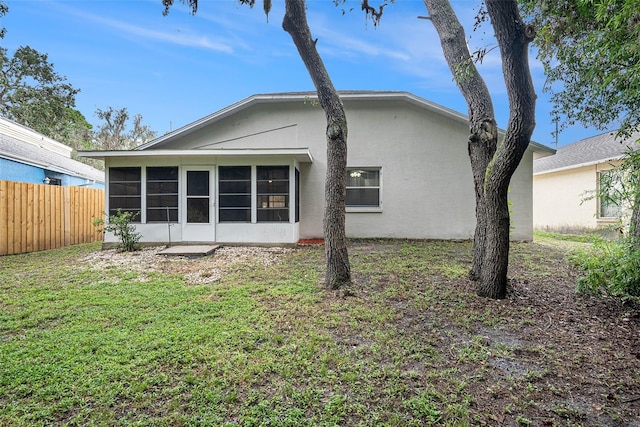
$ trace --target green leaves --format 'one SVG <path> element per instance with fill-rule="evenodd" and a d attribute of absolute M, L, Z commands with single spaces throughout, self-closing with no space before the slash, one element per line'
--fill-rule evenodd
<path fill-rule="evenodd" d="M 573 2 L 551 2 L 539 0 L 522 0 L 521 2 L 539 28 L 536 44 L 539 48 L 539 58 L 544 62 L 547 79 L 545 90 L 552 94 L 555 115 L 568 117 L 563 127 L 576 123 L 595 126 L 601 128 L 619 125 L 623 132 L 639 128 L 640 118 L 640 55 L 636 42 L 640 36 L 640 13 L 635 0 L 604 0 L 596 2 L 591 0 L 580 0 Z"/>
<path fill-rule="evenodd" d="M 578 251 L 572 256 L 572 260 L 577 267 L 583 270 L 584 276 L 578 279 L 578 292 L 585 294 L 606 295 L 619 298 L 624 301 L 633 300 L 638 300 L 640 296 L 640 247 L 637 242 L 631 239 L 623 239 L 616 241 L 599 241 L 595 242 L 592 250 L 584 251 Z"/>
<path fill-rule="evenodd" d="M 22 46 L 16 50 L 12 58 L 7 57 L 7 49 L 0 48 L 0 114 L 48 136 L 55 137 L 57 132 L 61 132 L 67 122 L 68 109 L 75 106 L 75 96 L 79 91 L 66 81 L 66 77 L 60 75 L 54 71 L 53 65 L 48 60 L 47 54 L 42 54 L 28 46 Z"/>
<path fill-rule="evenodd" d="M 9 10 L 8 6 L 4 1 L 0 1 L 0 18 L 5 15 L 8 11 Z M 6 33 L 6 29 L 4 27 L 0 27 L 0 39 L 3 38 Z"/>
<path fill-rule="evenodd" d="M 139 249 L 139 242 L 142 236 L 136 229 L 132 222 L 139 213 L 139 212 L 134 213 L 117 209 L 117 213 L 109 216 L 107 224 L 101 219 L 96 219 L 93 224 L 95 227 L 103 227 L 103 231 L 111 232 L 120 239 L 119 248 L 126 252 L 131 252 Z"/>

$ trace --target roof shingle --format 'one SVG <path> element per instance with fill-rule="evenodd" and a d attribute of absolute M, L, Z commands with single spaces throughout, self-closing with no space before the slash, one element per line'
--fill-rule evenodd
<path fill-rule="evenodd" d="M 638 149 L 640 147 L 636 141 L 640 138 L 640 132 L 635 134 L 631 137 L 624 140 L 616 137 L 616 131 L 610 131 L 558 148 L 556 154 L 551 156 L 541 158 L 534 161 L 534 166 L 533 173 L 537 174 L 559 170 L 568 169 L 584 165 L 600 163 L 619 159 L 629 147 L 633 149 Z"/>

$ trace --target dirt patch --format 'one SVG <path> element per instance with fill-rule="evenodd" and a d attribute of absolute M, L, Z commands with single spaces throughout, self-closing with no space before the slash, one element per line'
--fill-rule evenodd
<path fill-rule="evenodd" d="M 395 325 L 404 335 L 413 334 L 418 339 L 430 339 L 446 357 L 441 369 L 455 369 L 458 377 L 466 382 L 466 391 L 473 397 L 474 425 L 501 426 L 527 425 L 542 426 L 640 426 L 640 320 L 638 307 L 625 305 L 616 300 L 577 295 L 575 291 L 578 273 L 566 261 L 566 248 L 523 243 L 514 245 L 509 274 L 510 283 L 506 300 L 494 301 L 476 297 L 473 283 L 463 276 L 451 281 L 437 268 L 415 269 L 407 259 L 404 274 L 399 265 L 392 274 L 381 275 L 375 270 L 355 273 L 357 283 L 364 288 L 359 295 L 388 291 L 398 282 L 405 282 L 401 292 L 393 293 L 387 302 L 399 312 Z M 363 254 L 379 253 L 381 266 L 385 251 L 395 250 L 385 243 L 380 247 L 369 241 L 350 248 L 355 259 Z M 470 253 L 462 248 L 447 255 L 447 259 L 470 266 Z M 416 296 L 429 291 L 429 303 L 416 304 Z M 433 288 L 427 288 L 426 283 L 439 283 Z"/>
<path fill-rule="evenodd" d="M 212 283 L 219 280 L 225 275 L 242 265 L 250 264 L 265 268 L 281 261 L 284 256 L 293 250 L 289 248 L 267 247 L 222 247 L 217 249 L 213 255 L 194 259 L 180 256 L 168 257 L 158 254 L 165 246 L 146 247 L 138 251 L 127 253 L 112 249 L 95 252 L 86 257 L 81 261 L 91 265 L 92 269 L 103 269 L 120 268 L 127 271 L 139 273 L 137 281 L 149 281 L 148 273 L 155 272 L 184 275 L 185 280 L 190 284 L 203 284 Z"/>

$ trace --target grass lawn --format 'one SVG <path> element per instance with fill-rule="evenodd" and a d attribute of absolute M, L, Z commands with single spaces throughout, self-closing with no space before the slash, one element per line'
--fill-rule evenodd
<path fill-rule="evenodd" d="M 547 236 L 540 243 L 512 245 L 509 298 L 500 302 L 475 298 L 473 284 L 466 278 L 471 256 L 471 244 L 433 241 L 353 241 L 349 247 L 355 285 L 352 297 L 322 289 L 323 249 L 318 245 L 271 253 L 267 259 L 260 249 L 240 258 L 232 251 L 213 274 L 212 266 L 219 254 L 195 260 L 161 258 L 153 253 L 131 254 L 125 263 L 108 262 L 109 255 L 95 244 L 0 258 L 0 426 L 65 425 L 241 426 L 608 425 L 627 425 L 640 416 L 639 322 L 633 309 L 602 300 L 574 295 L 575 273 L 564 261 L 565 246 L 554 246 L 553 238 Z"/>

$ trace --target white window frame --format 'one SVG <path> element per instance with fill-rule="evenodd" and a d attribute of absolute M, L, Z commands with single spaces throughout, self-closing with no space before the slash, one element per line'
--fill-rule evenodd
<path fill-rule="evenodd" d="M 347 174 L 348 174 L 357 170 L 373 171 L 377 171 L 378 175 L 379 185 L 376 187 L 372 186 L 366 188 L 378 188 L 378 198 L 379 202 L 378 206 L 346 206 L 344 210 L 348 213 L 375 213 L 383 211 L 383 171 L 381 166 L 347 166 Z"/>
<path fill-rule="evenodd" d="M 602 175 L 608 174 L 619 173 L 619 169 L 613 168 L 611 169 L 606 169 L 598 171 L 597 174 L 598 181 L 597 183 L 598 187 L 597 200 L 597 219 L 605 221 L 609 221 L 618 220 L 623 217 L 623 209 L 620 205 L 614 208 L 618 210 L 617 215 L 611 216 L 602 216 L 604 207 L 599 193 L 601 189 Z"/>

